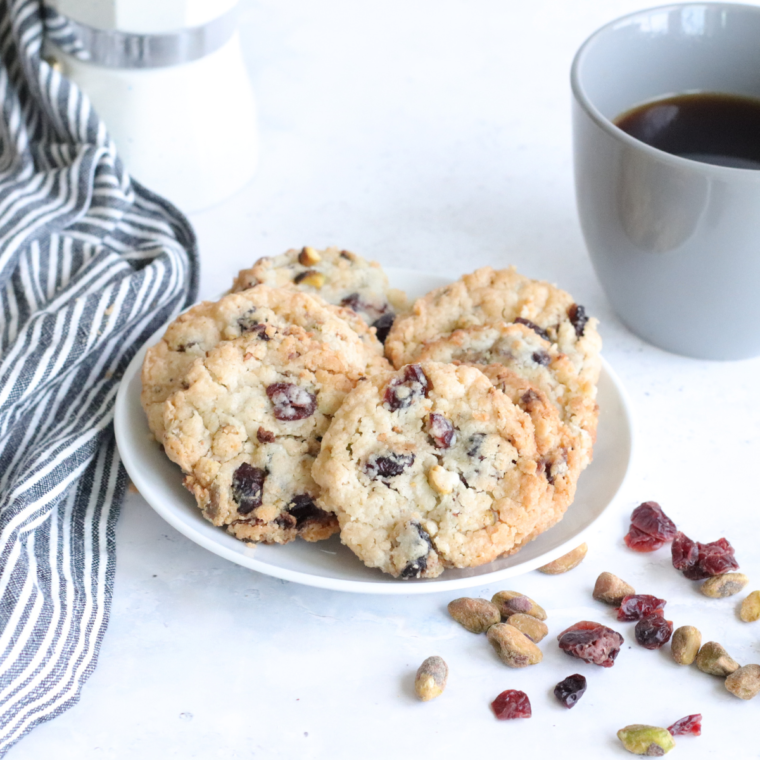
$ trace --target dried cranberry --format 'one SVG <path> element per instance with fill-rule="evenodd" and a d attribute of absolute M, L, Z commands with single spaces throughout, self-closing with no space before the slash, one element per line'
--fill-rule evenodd
<path fill-rule="evenodd" d="M 569 655 L 580 659 L 586 662 L 604 667 L 612 667 L 623 643 L 624 639 L 619 633 L 601 624 L 590 621 L 581 621 L 562 632 L 558 637 L 560 649 Z"/>
<path fill-rule="evenodd" d="M 576 334 L 579 338 L 582 336 L 589 318 L 586 314 L 584 306 L 573 304 L 568 309 L 567 313 L 571 323 L 575 329 Z"/>
<path fill-rule="evenodd" d="M 672 621 L 666 621 L 660 609 L 638 621 L 635 627 L 635 636 L 637 643 L 646 648 L 651 650 L 660 648 L 670 640 L 673 630 L 673 625 Z"/>
<path fill-rule="evenodd" d="M 704 572 L 709 576 L 721 575 L 727 572 L 739 569 L 739 565 L 734 556 L 734 550 L 730 543 L 724 538 L 721 538 L 716 541 L 708 544 L 704 544 L 698 543 L 699 551 L 699 557 L 698 562 Z"/>
<path fill-rule="evenodd" d="M 301 494 L 293 497 L 286 511 L 296 519 L 296 527 L 299 528 L 308 521 L 313 519 L 326 517 L 327 513 L 322 510 L 315 505 L 311 497 L 307 494 Z"/>
<path fill-rule="evenodd" d="M 394 477 L 399 475 L 408 467 L 412 465 L 415 460 L 415 455 L 410 453 L 408 454 L 390 453 L 385 456 L 378 456 L 374 455 L 369 458 L 365 467 L 366 473 L 374 480 Z"/>
<path fill-rule="evenodd" d="M 547 366 L 551 363 L 551 359 L 548 353 L 542 350 L 541 351 L 537 351 L 532 354 L 532 358 L 535 363 L 543 366 Z"/>
<path fill-rule="evenodd" d="M 480 453 L 483 442 L 486 437 L 486 433 L 474 433 L 469 439 L 469 444 L 467 452 L 467 456 L 472 457 L 477 457 L 481 460 L 485 459 Z"/>
<path fill-rule="evenodd" d="M 270 443 L 274 442 L 276 438 L 275 434 L 267 430 L 260 426 L 257 431 L 257 440 L 261 443 Z"/>
<path fill-rule="evenodd" d="M 554 460 L 546 459 L 541 459 L 538 463 L 538 470 L 544 474 L 547 480 L 550 485 L 554 485 L 555 481 L 555 476 L 552 470 L 553 467 L 556 462 Z"/>
<path fill-rule="evenodd" d="M 654 551 L 660 548 L 665 544 L 664 540 L 650 535 L 633 526 L 632 525 L 629 531 L 624 538 L 626 545 L 631 549 L 638 552 L 649 552 Z"/>
<path fill-rule="evenodd" d="M 540 402 L 540 398 L 537 392 L 533 389 L 530 389 L 521 396 L 520 401 L 521 408 L 525 411 L 531 411 L 531 410 L 537 402 Z"/>
<path fill-rule="evenodd" d="M 419 578 L 426 569 L 428 556 L 433 547 L 432 541 L 429 534 L 417 523 L 413 523 L 413 526 L 417 531 L 421 540 L 426 544 L 425 553 L 409 562 L 398 576 L 403 579 Z"/>
<path fill-rule="evenodd" d="M 586 691 L 587 685 L 586 677 L 577 673 L 566 678 L 555 686 L 554 693 L 559 702 L 569 709 L 573 707 Z"/>
<path fill-rule="evenodd" d="M 517 317 L 514 322 L 524 325 L 532 330 L 545 340 L 550 341 L 548 333 L 542 328 L 533 322 L 529 320 L 525 319 L 521 317 Z"/>
<path fill-rule="evenodd" d="M 506 720 L 520 718 L 530 718 L 532 714 L 530 702 L 528 697 L 524 692 L 517 690 L 509 689 L 499 694 L 491 704 L 494 713 L 497 719 L 502 720 Z"/>
<path fill-rule="evenodd" d="M 384 401 L 392 411 L 409 407 L 416 399 L 426 396 L 430 387 L 429 381 L 419 365 L 411 364 L 404 368 L 402 377 L 392 380 L 387 387 L 384 397 Z"/>
<path fill-rule="evenodd" d="M 676 525 L 663 511 L 658 503 L 652 501 L 643 503 L 633 510 L 631 517 L 631 525 L 649 535 L 664 541 L 669 541 L 673 539 L 677 531 Z"/>
<path fill-rule="evenodd" d="M 382 315 L 371 324 L 376 330 L 376 336 L 379 341 L 384 344 L 395 320 L 395 313 L 389 312 Z"/>
<path fill-rule="evenodd" d="M 635 621 L 640 620 L 648 615 L 665 606 L 668 602 L 651 595 L 642 594 L 638 595 L 629 595 L 623 598 L 617 613 L 618 620 L 623 621 Z"/>
<path fill-rule="evenodd" d="M 680 719 L 666 729 L 674 736 L 681 735 L 688 735 L 701 736 L 702 714 L 692 714 Z"/>
<path fill-rule="evenodd" d="M 730 543 L 724 538 L 708 544 L 696 543 L 680 532 L 675 535 L 672 547 L 672 556 L 673 566 L 691 580 L 701 580 L 716 575 L 739 569 L 739 565 L 734 556 L 734 550 Z"/>
<path fill-rule="evenodd" d="M 262 324 L 253 316 L 256 311 L 256 308 L 252 308 L 245 313 L 237 320 L 240 330 L 244 333 L 249 331 L 254 327 L 260 324 Z"/>
<path fill-rule="evenodd" d="M 428 418 L 428 432 L 436 448 L 443 449 L 450 448 L 456 440 L 456 432 L 453 425 L 444 415 L 437 413 L 431 413 Z"/>
<path fill-rule="evenodd" d="M 238 322 L 242 333 L 254 333 L 258 339 L 269 342 L 271 338 L 267 331 L 267 324 L 250 321 L 246 321 L 245 319 L 238 320 Z"/>
<path fill-rule="evenodd" d="M 269 385 L 266 389 L 267 394 L 274 406 L 274 415 L 276 419 L 284 421 L 292 421 L 304 419 L 312 415 L 316 408 L 316 398 L 314 394 L 295 384 L 279 382 Z"/>
<path fill-rule="evenodd" d="M 690 539 L 681 532 L 677 532 L 674 538 L 671 548 L 673 566 L 678 570 L 684 570 L 691 567 L 697 563 L 699 556 L 699 549 L 697 543 Z"/>
<path fill-rule="evenodd" d="M 361 298 L 358 292 L 355 292 L 341 299 L 340 306 L 348 308 L 356 312 L 364 310 L 365 303 Z"/>
<path fill-rule="evenodd" d="M 243 463 L 234 471 L 232 479 L 232 498 L 238 506 L 237 510 L 239 514 L 247 514 L 262 504 L 263 492 L 263 486 L 266 476 L 266 470 L 255 467 L 248 463 Z"/>

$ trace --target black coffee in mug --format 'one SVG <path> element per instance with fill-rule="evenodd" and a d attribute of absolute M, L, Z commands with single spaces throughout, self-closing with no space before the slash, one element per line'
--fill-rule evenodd
<path fill-rule="evenodd" d="M 650 102 L 627 111 L 614 119 L 614 124 L 628 134 L 655 148 L 682 157 L 710 164 L 745 169 L 760 169 L 760 99 L 719 93 L 708 92 L 672 96 Z"/>

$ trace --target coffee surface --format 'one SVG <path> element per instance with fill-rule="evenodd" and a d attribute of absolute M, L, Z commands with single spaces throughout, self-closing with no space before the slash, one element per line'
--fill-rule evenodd
<path fill-rule="evenodd" d="M 627 111 L 614 119 L 615 125 L 632 136 L 656 148 L 678 156 L 706 163 L 745 169 L 760 169 L 760 99 L 717 93 L 697 93 L 673 96 L 650 102 Z"/>

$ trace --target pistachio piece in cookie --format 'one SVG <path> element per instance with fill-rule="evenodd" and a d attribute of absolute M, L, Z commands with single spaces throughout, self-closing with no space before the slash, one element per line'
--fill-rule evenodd
<path fill-rule="evenodd" d="M 342 540 L 364 563 L 402 579 L 437 577 L 445 567 L 469 567 L 484 564 L 521 546 L 549 516 L 554 520 L 553 487 L 545 475 L 531 417 L 497 388 L 475 367 L 428 362 L 406 366 L 396 372 L 374 376 L 358 384 L 345 398 L 322 442 L 312 473 L 321 490 L 318 505 L 337 514 Z"/>

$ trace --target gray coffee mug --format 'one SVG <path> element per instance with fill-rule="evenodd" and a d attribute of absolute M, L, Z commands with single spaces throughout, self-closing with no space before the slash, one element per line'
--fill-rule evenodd
<path fill-rule="evenodd" d="M 666 350 L 698 358 L 729 360 L 760 355 L 760 171 L 707 164 L 665 153 L 630 136 L 613 124 L 615 118 L 634 107 L 670 95 L 699 92 L 719 92 L 760 98 L 760 7 L 718 3 L 691 3 L 644 10 L 614 21 L 594 33 L 577 52 L 572 68 L 574 154 L 577 201 L 582 229 L 597 276 L 619 317 L 640 337 Z"/>

